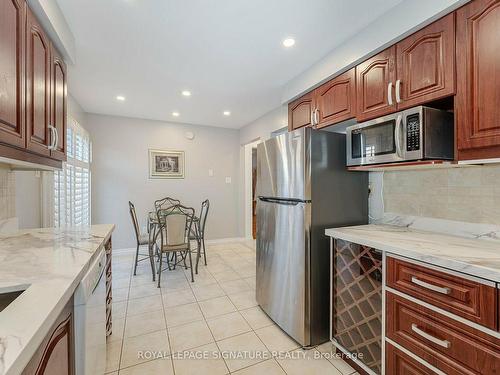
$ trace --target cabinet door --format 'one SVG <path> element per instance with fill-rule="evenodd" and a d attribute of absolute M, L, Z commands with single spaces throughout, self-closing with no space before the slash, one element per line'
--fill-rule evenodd
<path fill-rule="evenodd" d="M 413 34 L 396 45 L 397 63 L 397 72 L 396 93 L 398 89 L 398 80 L 399 82 L 400 101 L 398 105 L 398 110 L 423 104 L 427 102 L 455 94 L 455 15 L 452 13 Z"/>
<path fill-rule="evenodd" d="M 57 130 L 57 140 L 56 148 L 51 151 L 51 157 L 59 160 L 66 161 L 66 125 L 67 117 L 66 113 L 67 101 L 67 72 L 65 63 L 58 52 L 52 47 L 51 52 L 51 123 Z"/>
<path fill-rule="evenodd" d="M 26 64 L 27 68 L 26 81 L 26 104 L 27 108 L 26 112 L 27 130 L 27 148 L 32 151 L 39 154 L 49 156 L 50 152 L 48 146 L 50 142 L 49 128 L 50 114 L 50 46 L 48 38 L 30 10 L 28 8 L 27 25 L 27 43 Z"/>
<path fill-rule="evenodd" d="M 476 0 L 457 10 L 456 14 L 457 26 L 456 35 L 457 51 L 457 94 L 455 100 L 455 108 L 458 156 L 458 160 L 493 158 L 500 158 L 500 0 Z"/>
<path fill-rule="evenodd" d="M 318 122 L 317 127 L 320 128 L 327 126 L 355 117 L 355 105 L 356 101 L 355 84 L 355 69 L 353 68 L 319 87 L 315 91 L 315 98 L 318 111 Z"/>
<path fill-rule="evenodd" d="M 0 112 L 0 142 L 19 147 L 24 148 L 25 144 L 24 101 L 24 56 L 26 4 L 23 0 L 0 0 Z"/>
<path fill-rule="evenodd" d="M 386 374 L 425 375 L 437 374 L 428 368 L 411 357 L 407 355 L 392 345 L 386 342 Z"/>
<path fill-rule="evenodd" d="M 358 107 L 357 116 L 358 121 L 363 121 L 393 112 L 396 108 L 396 103 L 394 99 L 394 86 L 396 74 L 395 67 L 395 46 L 392 46 L 360 64 L 356 68 L 357 103 Z M 389 84 L 392 85 L 390 90 Z"/>
<path fill-rule="evenodd" d="M 288 106 L 288 127 L 290 131 L 306 126 L 312 126 L 311 117 L 313 109 L 313 92 L 310 92 L 292 102 Z"/>

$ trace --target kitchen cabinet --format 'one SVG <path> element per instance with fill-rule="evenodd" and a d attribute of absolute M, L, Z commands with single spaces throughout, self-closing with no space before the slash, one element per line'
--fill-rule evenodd
<path fill-rule="evenodd" d="M 316 115 L 316 119 L 315 127 L 321 128 L 355 117 L 356 105 L 355 80 L 355 70 L 354 68 L 334 78 L 316 89 L 314 93 Z"/>
<path fill-rule="evenodd" d="M 51 50 L 51 123 L 54 127 L 54 133 L 56 137 L 53 150 L 51 150 L 51 157 L 62 161 L 66 161 L 66 126 L 67 116 L 66 112 L 67 104 L 67 81 L 66 66 L 60 55 L 54 47 Z"/>
<path fill-rule="evenodd" d="M 27 132 L 27 148 L 32 151 L 40 155 L 49 156 L 50 152 L 49 145 L 51 141 L 49 126 L 50 118 L 50 42 L 48 38 L 38 22 L 32 12 L 28 8 L 27 23 L 27 41 L 26 58 L 27 62 L 26 77 L 26 110 Z"/>
<path fill-rule="evenodd" d="M 356 117 L 358 121 L 362 121 L 381 116 L 395 111 L 397 107 L 393 97 L 394 82 L 396 81 L 396 69 L 395 65 L 396 55 L 396 47 L 392 46 L 360 64 L 356 68 L 357 111 Z"/>
<path fill-rule="evenodd" d="M 74 375 L 74 339 L 73 316 L 73 298 L 71 298 L 60 314 L 30 361 L 23 371 L 21 375 Z"/>
<path fill-rule="evenodd" d="M 24 0 L 0 0 L 0 44 L 1 48 L 0 61 L 0 142 L 6 144 L 18 147 L 25 147 L 24 97 L 24 54 L 26 5 Z"/>
<path fill-rule="evenodd" d="M 396 65 L 395 100 L 399 110 L 412 107 L 455 94 L 455 14 L 451 13 L 401 41 L 396 46 Z"/>
<path fill-rule="evenodd" d="M 457 75 L 457 94 L 455 100 L 455 107 L 457 142 L 458 160 L 500 158 L 500 43 L 500 0 L 474 0 L 456 11 Z"/>
<path fill-rule="evenodd" d="M 388 343 L 386 345 L 386 365 L 385 374 L 395 374 L 418 375 L 424 375 L 437 374 L 429 369 L 428 368 L 392 345 Z"/>
<path fill-rule="evenodd" d="M 312 126 L 313 122 L 312 118 L 313 114 L 314 92 L 311 92 L 306 94 L 292 102 L 288 106 L 288 126 L 290 131 L 306 126 Z"/>

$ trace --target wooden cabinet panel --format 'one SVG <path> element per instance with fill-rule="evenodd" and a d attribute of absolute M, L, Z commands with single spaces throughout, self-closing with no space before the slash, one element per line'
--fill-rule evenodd
<path fill-rule="evenodd" d="M 413 34 L 396 45 L 397 65 L 397 73 L 396 90 L 399 81 L 401 99 L 398 105 L 398 110 L 423 104 L 427 102 L 455 94 L 455 15 L 452 13 Z"/>
<path fill-rule="evenodd" d="M 311 119 L 314 103 L 313 99 L 314 95 L 314 92 L 310 92 L 288 104 L 288 127 L 290 131 L 306 126 L 312 126 L 312 117 Z"/>
<path fill-rule="evenodd" d="M 424 375 L 437 374 L 429 369 L 428 368 L 387 342 L 386 347 L 386 374 L 391 375 Z"/>
<path fill-rule="evenodd" d="M 324 84 L 315 90 L 315 100 L 318 111 L 318 121 L 317 128 L 321 128 L 355 117 L 356 104 L 355 81 L 355 70 L 354 68 L 336 77 L 330 81 Z"/>
<path fill-rule="evenodd" d="M 358 121 L 363 121 L 390 113 L 396 109 L 396 102 L 392 99 L 394 94 L 394 90 L 392 90 L 392 95 L 389 95 L 389 83 L 394 84 L 396 75 L 395 64 L 395 46 L 392 46 L 360 64 L 356 68 L 357 104 L 358 107 L 357 116 Z M 390 104 L 389 100 L 392 100 L 392 104 Z"/>
<path fill-rule="evenodd" d="M 495 330 L 497 325 L 496 298 L 496 288 L 417 265 L 389 257 L 387 257 L 387 285 L 411 296 L 441 308 L 452 313 Z"/>
<path fill-rule="evenodd" d="M 32 358 L 21 374 L 24 375 L 74 375 L 74 348 L 73 313 L 73 300 L 71 298 L 62 311 Z"/>
<path fill-rule="evenodd" d="M 493 374 L 497 373 L 500 360 L 500 340 L 483 332 L 461 323 L 387 291 L 386 296 L 386 336 L 435 367 L 449 374 Z"/>
<path fill-rule="evenodd" d="M 67 72 L 65 63 L 53 46 L 51 52 L 51 123 L 56 129 L 58 134 L 57 139 L 58 141 L 55 150 L 51 150 L 51 157 L 64 161 L 66 160 L 66 125 L 67 117 L 66 113 L 67 103 Z"/>
<path fill-rule="evenodd" d="M 50 42 L 46 35 L 31 11 L 28 8 L 27 25 L 27 40 L 26 63 L 27 67 L 26 86 L 26 96 L 27 146 L 28 149 L 39 154 L 49 156 L 50 152 L 48 146 L 50 142 L 49 128 L 50 114 Z"/>
<path fill-rule="evenodd" d="M 26 5 L 24 0 L 0 0 L 0 112 L 0 142 L 23 148 L 25 147 L 24 97 L 24 53 Z"/>
<path fill-rule="evenodd" d="M 500 0 L 474 0 L 456 11 L 457 26 L 456 33 L 457 52 L 456 56 L 457 68 L 457 94 L 455 100 L 455 111 L 457 131 L 458 160 L 490 158 L 500 158 L 500 13 Z"/>

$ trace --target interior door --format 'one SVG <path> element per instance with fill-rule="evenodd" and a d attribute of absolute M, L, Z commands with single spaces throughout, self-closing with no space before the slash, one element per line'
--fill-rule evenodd
<path fill-rule="evenodd" d="M 398 104 L 398 109 L 405 109 L 447 96 L 454 95 L 455 91 L 455 14 L 451 13 L 403 40 L 396 45 L 397 61 L 397 80 L 395 84 L 397 91 L 399 84 L 400 100 Z"/>
<path fill-rule="evenodd" d="M 56 159 L 64 161 L 66 160 L 66 126 L 67 116 L 66 112 L 67 104 L 66 102 L 67 98 L 67 72 L 65 63 L 56 50 L 52 47 L 51 64 L 51 124 L 57 129 L 57 141 L 56 148 L 51 151 L 51 156 Z"/>
<path fill-rule="evenodd" d="M 27 148 L 32 151 L 41 155 L 50 156 L 50 151 L 48 147 L 51 140 L 49 133 L 50 109 L 50 47 L 49 40 L 31 11 L 28 8 L 27 25 L 27 49 L 26 58 L 27 70 L 26 85 L 27 91 L 26 96 L 27 104 Z"/>
<path fill-rule="evenodd" d="M 25 19 L 26 5 L 24 0 L 0 0 L 0 115 L 0 142 L 19 147 L 24 148 L 25 144 L 24 101 L 24 83 Z"/>
<path fill-rule="evenodd" d="M 394 86 L 396 74 L 395 63 L 396 51 L 395 46 L 390 47 L 355 67 L 356 68 L 357 102 L 358 108 L 356 119 L 363 121 L 381 116 L 395 111 L 396 107 L 396 103 L 394 99 Z"/>
<path fill-rule="evenodd" d="M 257 282 L 256 295 L 258 303 L 269 316 L 286 332 L 297 341 L 304 345 L 308 345 L 309 337 L 306 320 L 308 316 L 307 295 L 307 285 L 308 275 L 306 270 L 309 263 L 308 255 L 309 249 L 309 233 L 310 203 L 279 203 L 263 201 L 259 199 L 257 203 L 257 267 L 256 278 Z"/>

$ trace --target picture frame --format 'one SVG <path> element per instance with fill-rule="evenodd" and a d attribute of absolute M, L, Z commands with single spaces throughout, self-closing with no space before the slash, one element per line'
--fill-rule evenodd
<path fill-rule="evenodd" d="M 185 155 L 184 151 L 149 149 L 149 177 L 152 179 L 185 179 Z"/>

